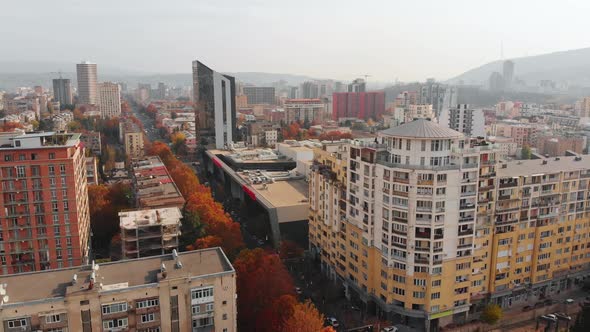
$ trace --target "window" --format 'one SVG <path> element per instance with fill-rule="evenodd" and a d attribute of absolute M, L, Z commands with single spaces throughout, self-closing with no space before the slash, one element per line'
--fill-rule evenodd
<path fill-rule="evenodd" d="M 145 308 L 154 307 L 159 305 L 159 299 L 155 298 L 153 299 L 148 299 L 136 302 L 136 307 L 139 308 Z M 67 238 L 68 245 L 71 245 L 71 238 Z"/>
<path fill-rule="evenodd" d="M 111 320 L 103 321 L 103 327 L 104 329 L 123 328 L 128 326 L 128 318 L 121 318 L 119 319 L 115 319 Z"/>
<path fill-rule="evenodd" d="M 142 314 L 141 317 L 141 322 L 144 323 L 151 322 L 156 320 L 155 313 L 150 313 L 146 314 Z"/>
<path fill-rule="evenodd" d="M 200 305 L 193 305 L 192 308 L 192 312 L 193 316 L 195 314 L 199 314 L 201 310 L 200 309 Z"/>
<path fill-rule="evenodd" d="M 432 300 L 436 299 L 440 299 L 441 295 L 440 296 L 440 292 L 435 292 L 437 293 L 433 293 L 431 294 L 431 298 Z"/>
<path fill-rule="evenodd" d="M 53 323 L 60 322 L 61 320 L 61 316 L 58 314 L 54 315 L 51 315 L 45 316 L 45 322 L 48 323 Z"/>
<path fill-rule="evenodd" d="M 21 178 L 26 176 L 25 171 L 25 166 L 17 166 L 17 177 Z"/>
<path fill-rule="evenodd" d="M 426 286 L 426 280 L 424 279 L 414 279 L 414 285 L 417 286 Z"/>
<path fill-rule="evenodd" d="M 65 173 L 66 175 L 66 165 L 64 164 L 60 164 L 60 174 L 64 175 Z"/>
<path fill-rule="evenodd" d="M 126 302 L 123 302 L 119 303 L 115 303 L 107 305 L 103 305 L 102 308 L 102 314 L 109 314 L 121 312 L 124 312 L 128 310 L 128 307 Z"/>
<path fill-rule="evenodd" d="M 441 280 L 433 280 L 432 283 L 432 287 L 437 287 L 441 286 Z"/>
<path fill-rule="evenodd" d="M 414 291 L 413 293 L 413 297 L 416 298 L 421 298 L 419 299 L 425 298 L 425 292 L 419 291 Z"/>
<path fill-rule="evenodd" d="M 213 295 L 213 287 L 207 287 L 209 288 L 193 289 L 191 292 L 191 298 L 194 299 L 199 299 L 207 297 L 212 297 Z"/>
<path fill-rule="evenodd" d="M 55 159 L 55 153 L 49 153 L 49 159 Z"/>
<path fill-rule="evenodd" d="M 23 318 L 21 319 L 9 320 L 8 323 L 8 327 L 11 328 L 26 327 L 27 325 L 27 320 Z"/>
<path fill-rule="evenodd" d="M 193 328 L 197 328 L 206 326 L 210 326 L 214 324 L 214 322 L 213 317 L 206 317 L 204 318 L 196 319 L 192 321 L 192 324 Z"/>
<path fill-rule="evenodd" d="M 212 312 L 214 309 L 214 304 L 212 303 L 207 303 L 206 306 L 206 312 Z"/>

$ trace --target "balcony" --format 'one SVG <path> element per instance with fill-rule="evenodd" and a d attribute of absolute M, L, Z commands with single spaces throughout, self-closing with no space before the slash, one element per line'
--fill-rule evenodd
<path fill-rule="evenodd" d="M 419 251 L 428 252 L 430 251 L 430 247 L 424 246 L 416 246 L 415 249 L 415 251 Z"/>
<path fill-rule="evenodd" d="M 499 188 L 507 188 L 516 187 L 518 184 L 518 182 L 509 182 L 505 183 L 501 183 L 499 184 Z"/>
<path fill-rule="evenodd" d="M 460 230 L 458 233 L 459 236 L 462 236 L 473 235 L 473 229 L 467 229 L 465 230 Z"/>
<path fill-rule="evenodd" d="M 463 169 L 465 169 L 478 168 L 479 165 L 476 163 L 464 163 L 462 166 Z"/>
<path fill-rule="evenodd" d="M 465 203 L 467 204 L 461 204 L 460 206 L 460 210 L 474 209 L 475 208 L 475 204 L 469 203 Z"/>

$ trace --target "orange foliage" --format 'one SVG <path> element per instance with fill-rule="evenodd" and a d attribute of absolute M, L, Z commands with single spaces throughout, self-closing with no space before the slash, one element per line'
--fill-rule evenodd
<path fill-rule="evenodd" d="M 339 131 L 331 131 L 322 134 L 318 137 L 320 141 L 321 140 L 333 140 L 348 139 L 352 139 L 352 135 L 349 133 L 343 133 Z"/>
<path fill-rule="evenodd" d="M 212 196 L 209 188 L 201 184 L 191 168 L 176 158 L 167 145 L 161 142 L 154 142 L 147 151 L 151 155 L 158 155 L 162 160 L 169 171 L 172 178 L 183 196 L 186 200 L 185 208 L 187 212 L 196 213 L 204 227 L 205 237 L 198 239 L 187 249 L 199 249 L 220 246 L 229 257 L 235 257 L 240 249 L 244 247 L 244 244 L 239 224 L 233 221 L 231 217 L 225 213 L 223 206 L 215 201 Z"/>
<path fill-rule="evenodd" d="M 5 122 L 0 128 L 0 132 L 10 132 L 17 128 L 23 128 L 23 125 L 19 123 L 15 122 Z"/>
<path fill-rule="evenodd" d="M 238 312 L 238 326 L 245 331 L 277 331 L 277 325 L 283 318 L 284 313 L 277 313 L 276 307 L 280 302 L 283 307 L 291 301 L 282 296 L 294 296 L 294 285 L 291 277 L 278 255 L 258 248 L 253 250 L 245 249 L 240 252 L 233 264 L 237 274 Z"/>
<path fill-rule="evenodd" d="M 323 330 L 324 318 L 310 301 L 306 301 L 305 303 L 298 303 L 293 308 L 293 313 L 283 324 L 282 332 L 317 332 Z"/>
<path fill-rule="evenodd" d="M 287 127 L 282 130 L 284 140 L 285 139 L 297 139 L 301 128 L 299 123 L 297 122 L 293 122 Z"/>

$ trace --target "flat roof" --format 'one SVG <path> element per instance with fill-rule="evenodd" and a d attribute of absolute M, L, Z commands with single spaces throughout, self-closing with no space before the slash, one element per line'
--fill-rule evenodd
<path fill-rule="evenodd" d="M 250 186 L 256 194 L 261 196 L 275 207 L 293 206 L 294 205 L 303 204 L 308 205 L 308 193 L 309 187 L 305 180 L 299 179 L 301 180 L 295 180 L 277 181 L 273 183 L 267 183 L 265 189 L 264 184 L 251 184 Z"/>
<path fill-rule="evenodd" d="M 178 207 L 166 207 L 168 208 L 146 209 L 129 211 L 119 212 L 120 222 L 120 227 L 127 229 L 134 229 L 140 226 L 169 225 L 177 225 L 182 217 L 182 213 Z"/>
<path fill-rule="evenodd" d="M 506 169 L 501 166 L 496 167 L 498 177 L 505 177 L 528 176 L 532 175 L 557 173 L 562 171 L 567 172 L 590 169 L 590 155 L 580 155 L 581 160 L 576 161 L 577 156 L 566 156 L 551 158 L 528 160 L 522 160 L 506 162 Z M 542 163 L 546 160 L 546 164 Z"/>
<path fill-rule="evenodd" d="M 3 306 L 24 302 L 63 297 L 67 294 L 82 292 L 103 292 L 112 289 L 119 289 L 136 286 L 146 285 L 158 282 L 158 274 L 163 263 L 165 264 L 167 273 L 166 280 L 192 278 L 220 273 L 233 273 L 234 269 L 220 247 L 178 253 L 182 265 L 182 269 L 175 268 L 174 260 L 171 254 L 100 264 L 96 276 L 97 281 L 93 289 L 89 290 L 87 286 L 90 279 L 91 266 L 89 265 L 53 270 L 41 271 L 10 275 L 0 277 L 0 283 L 5 283 L 9 302 Z M 77 274 L 77 283 L 72 286 L 72 277 Z M 103 284 L 101 290 L 99 284 Z"/>

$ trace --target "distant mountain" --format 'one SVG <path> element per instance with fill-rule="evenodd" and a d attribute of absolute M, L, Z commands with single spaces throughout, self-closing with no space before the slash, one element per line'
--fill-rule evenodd
<path fill-rule="evenodd" d="M 524 80 L 528 86 L 533 86 L 542 80 L 551 80 L 557 82 L 567 82 L 571 85 L 590 86 L 590 48 L 584 48 L 582 49 L 572 50 L 519 58 L 511 59 L 515 64 L 515 77 Z M 503 61 L 495 61 L 470 70 L 447 81 L 449 83 L 456 84 L 462 82 L 465 84 L 487 84 L 490 74 L 495 71 L 502 73 L 502 65 Z"/>
<path fill-rule="evenodd" d="M 297 85 L 307 81 L 317 79 L 308 76 L 302 75 L 289 74 L 275 73 L 251 72 L 237 72 L 235 73 L 227 73 L 228 75 L 232 75 L 239 81 L 250 84 L 262 86 L 265 85 L 269 85 L 274 82 L 277 82 L 282 80 L 287 82 L 287 84 L 292 85 Z"/>

